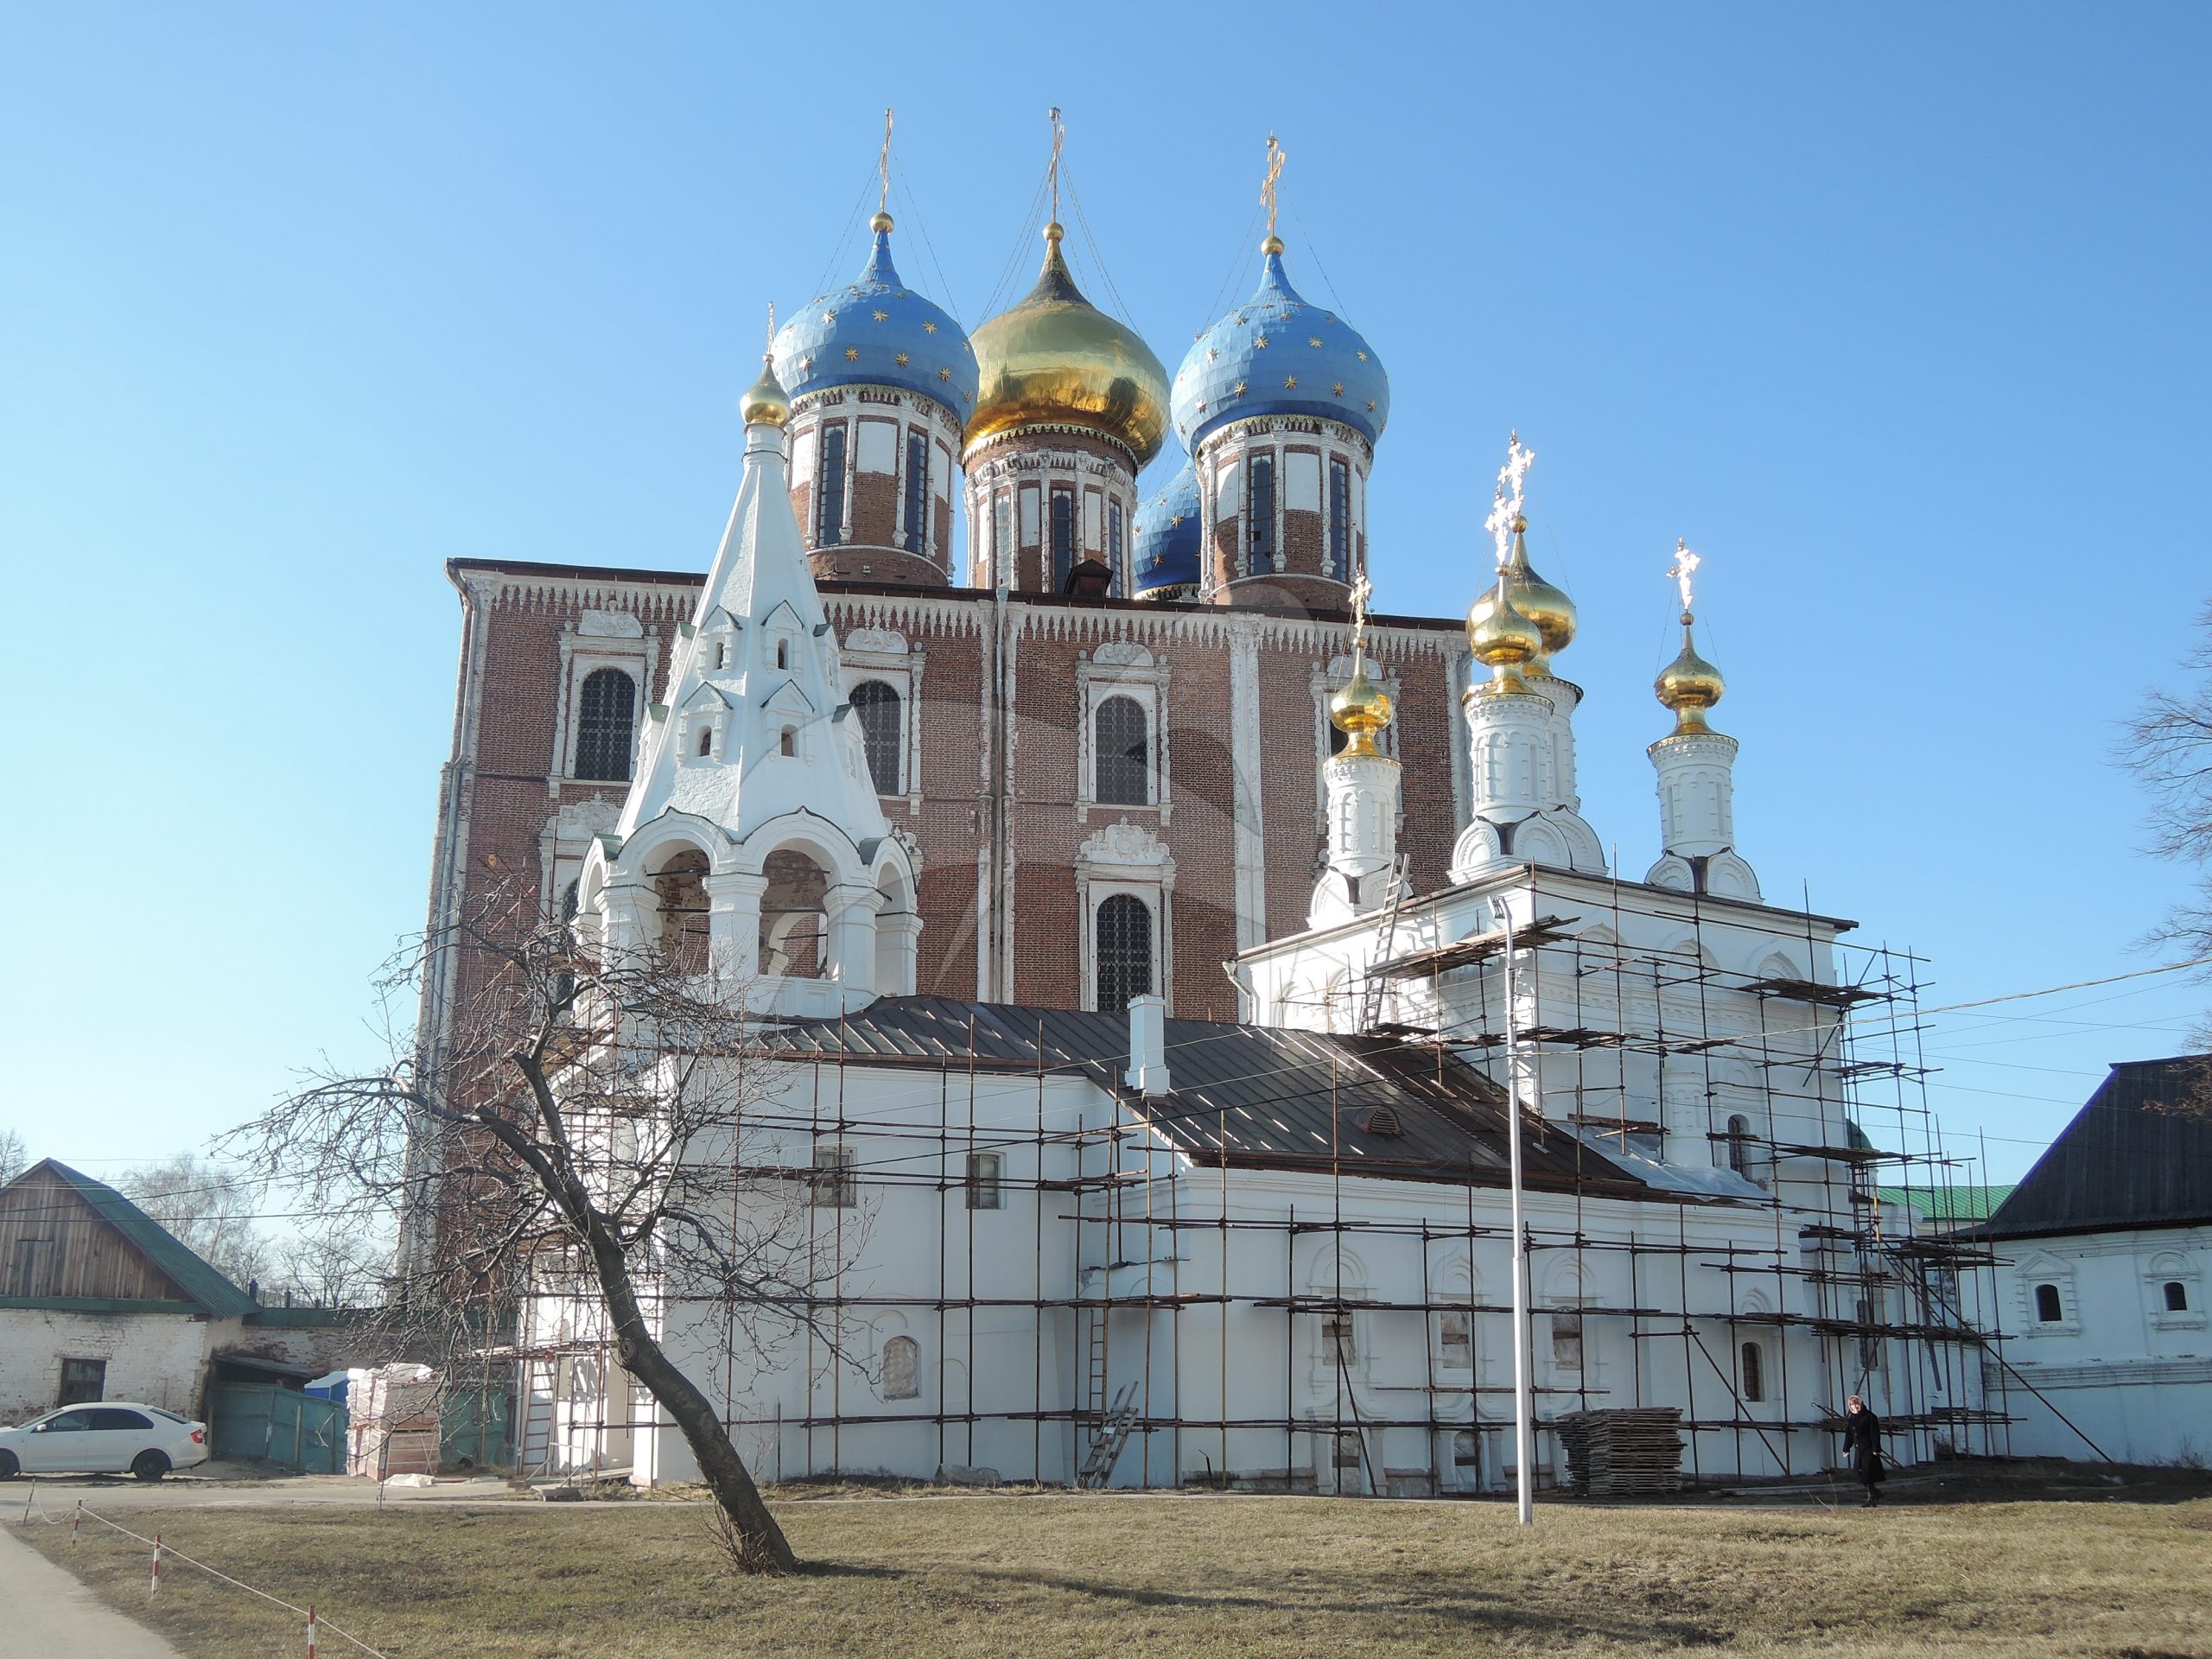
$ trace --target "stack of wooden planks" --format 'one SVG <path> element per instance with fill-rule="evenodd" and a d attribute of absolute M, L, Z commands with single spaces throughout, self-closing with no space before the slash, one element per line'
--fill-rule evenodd
<path fill-rule="evenodd" d="M 1674 1407 L 1590 1410 L 1572 1414 L 1559 1421 L 1558 1431 L 1567 1454 L 1570 1481 L 1580 1491 L 1592 1497 L 1675 1493 L 1682 1489 L 1681 1411 Z"/>

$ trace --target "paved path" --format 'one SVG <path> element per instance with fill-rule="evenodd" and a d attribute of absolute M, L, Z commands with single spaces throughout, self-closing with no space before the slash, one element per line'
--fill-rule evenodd
<path fill-rule="evenodd" d="M 11 1527 L 0 1530 L 0 1607 L 4 1609 L 4 1623 L 0 1623 L 0 1659 L 61 1659 L 69 1656 L 97 1656 L 99 1659 L 182 1659 L 175 1646 L 108 1606 L 72 1574 L 49 1562 L 26 1542 L 12 1535 Z"/>

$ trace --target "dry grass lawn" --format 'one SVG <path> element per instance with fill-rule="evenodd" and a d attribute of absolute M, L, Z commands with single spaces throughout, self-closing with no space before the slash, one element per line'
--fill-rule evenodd
<path fill-rule="evenodd" d="M 1251 1497 L 1034 1496 L 790 1503 L 779 1511 L 810 1571 L 783 1582 L 737 1580 L 721 1568 L 698 1509 L 671 1505 L 164 1510 L 157 1522 L 168 1543 L 327 1614 L 391 1656 L 593 1656 L 596 1659 L 687 1659 L 728 1656 L 1209 1656 L 1624 1655 L 1715 1646 L 1748 1654 L 2093 1656 L 2097 1659 L 2212 1659 L 2212 1503 L 2029 1503 L 1887 1508 L 1872 1513 L 1549 1505 L 1531 1535 L 1517 1535 L 1510 1506 Z M 66 1528 L 32 1527 L 32 1541 L 198 1659 L 254 1659 L 302 1651 L 297 1622 L 186 1568 L 166 1570 L 158 1607 L 148 1611 L 144 1550 L 91 1525 L 73 1557 Z"/>

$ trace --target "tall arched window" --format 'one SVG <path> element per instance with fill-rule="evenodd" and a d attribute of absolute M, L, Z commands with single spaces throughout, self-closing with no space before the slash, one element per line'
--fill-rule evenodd
<path fill-rule="evenodd" d="M 860 722 L 868 766 L 878 794 L 899 793 L 901 748 L 900 697 L 894 688 L 880 681 L 865 681 L 855 687 L 849 695 L 852 708 Z"/>
<path fill-rule="evenodd" d="M 2045 1282 L 2033 1287 L 2037 1321 L 2040 1323 L 2054 1324 L 2062 1322 L 2063 1317 L 2062 1296 L 2057 1284 Z"/>
<path fill-rule="evenodd" d="M 929 441 L 923 433 L 911 432 L 908 436 L 905 486 L 905 518 L 904 544 L 906 550 L 917 555 L 925 554 L 927 543 L 925 518 L 929 489 Z"/>
<path fill-rule="evenodd" d="M 1152 914 L 1143 901 L 1130 894 L 1118 893 L 1108 897 L 1099 907 L 1096 917 L 1096 1007 L 1101 1013 L 1124 1012 L 1132 998 L 1153 990 Z"/>
<path fill-rule="evenodd" d="M 918 1397 L 918 1346 L 913 1338 L 899 1335 L 885 1342 L 882 1356 L 882 1395 L 887 1400 Z"/>
<path fill-rule="evenodd" d="M 1105 698 L 1098 704 L 1094 718 L 1095 798 L 1101 804 L 1144 805 L 1149 801 L 1149 745 L 1146 712 L 1135 698 L 1116 696 Z"/>
<path fill-rule="evenodd" d="M 1763 1351 L 1757 1342 L 1745 1342 L 1740 1347 L 1740 1393 L 1745 1402 L 1759 1402 L 1764 1400 L 1764 1365 Z"/>
<path fill-rule="evenodd" d="M 823 426 L 816 493 L 817 546 L 835 546 L 841 542 L 845 499 L 845 467 L 847 436 L 845 424 L 837 422 Z"/>
<path fill-rule="evenodd" d="M 602 668 L 588 674 L 581 688 L 575 775 L 581 779 L 601 781 L 626 781 L 631 778 L 632 743 L 635 715 L 636 683 L 630 674 L 618 668 Z"/>
<path fill-rule="evenodd" d="M 1348 465 L 1341 457 L 1331 456 L 1329 466 L 1327 574 L 1337 582 L 1349 582 L 1350 550 L 1350 493 Z"/>
<path fill-rule="evenodd" d="M 1751 1179 L 1753 1170 L 1751 1128 L 1749 1119 L 1739 1114 L 1732 1116 L 1727 1120 L 1727 1154 L 1729 1167 L 1736 1173 Z"/>
<path fill-rule="evenodd" d="M 1275 541 L 1275 459 L 1270 452 L 1253 454 L 1249 462 L 1246 512 L 1249 574 L 1262 575 L 1274 568 Z"/>
<path fill-rule="evenodd" d="M 1071 488 L 1055 485 L 1050 495 L 1050 533 L 1051 592 L 1064 592 L 1075 560 L 1074 497 Z"/>
<path fill-rule="evenodd" d="M 2164 1283 L 2162 1292 L 2165 1311 L 2171 1313 L 2185 1313 L 2190 1310 L 2185 1283 L 2180 1281 L 2168 1281 Z"/>

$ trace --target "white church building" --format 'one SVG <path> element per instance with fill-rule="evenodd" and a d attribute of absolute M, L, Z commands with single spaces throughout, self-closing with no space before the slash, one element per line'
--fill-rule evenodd
<path fill-rule="evenodd" d="M 655 1286 L 667 1347 L 723 1411 L 740 1450 L 762 1479 L 984 1468 L 1007 1480 L 1423 1494 L 1498 1490 L 1514 1478 L 1510 1139 L 1522 1138 L 1539 1478 L 1566 1479 L 1561 1427 L 1589 1412 L 1670 1409 L 1684 1477 L 1712 1482 L 1816 1472 L 1839 1460 L 1834 1415 L 1858 1391 L 1886 1419 L 1900 1460 L 2002 1448 L 2002 1423 L 1983 1391 L 1982 1277 L 1962 1247 L 1897 1234 L 1874 1199 L 1874 1170 L 1909 1168 L 1905 1114 L 1870 1120 L 1856 1092 L 1904 1069 L 1853 1038 L 1854 1007 L 1885 1014 L 1910 976 L 1838 943 L 1850 922 L 1768 905 L 1732 830 L 1733 741 L 1708 723 L 1723 683 L 1695 650 L 1684 558 L 1681 652 L 1656 683 L 1672 727 L 1653 743 L 1662 857 L 1638 880 L 1610 869 L 1575 794 L 1574 686 L 1554 671 L 1574 637 L 1574 607 L 1529 565 L 1517 443 L 1501 502 L 1497 576 L 1472 594 L 1465 719 L 1472 805 L 1445 887 L 1412 893 L 1395 846 L 1400 766 L 1374 740 L 1394 719 L 1389 683 L 1353 626 L 1354 673 L 1330 705 L 1344 747 L 1325 766 L 1330 842 L 1303 931 L 1259 942 L 1233 962 L 1239 1020 L 1171 1020 L 1147 994 L 1107 1013 L 915 996 L 917 850 L 880 810 L 785 476 L 788 402 L 769 372 L 747 397 L 744 474 L 727 534 L 651 716 L 620 822 L 586 858 L 577 922 L 591 950 L 673 952 L 719 995 L 749 1002 L 779 1082 L 747 1151 L 828 1263 L 811 1311 L 838 1338 L 741 1345 L 692 1286 Z M 624 1468 L 645 1484 L 691 1477 L 689 1452 L 605 1350 L 595 1307 L 550 1276 L 526 1314 L 523 1457 L 552 1469 Z M 1140 866 L 1158 849 L 1140 827 L 1100 826 L 1096 867 Z"/>

